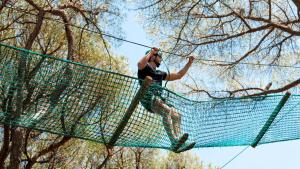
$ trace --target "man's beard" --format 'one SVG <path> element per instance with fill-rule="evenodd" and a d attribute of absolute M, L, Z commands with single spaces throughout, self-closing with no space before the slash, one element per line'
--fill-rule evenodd
<path fill-rule="evenodd" d="M 160 63 L 155 60 L 154 62 L 158 68 L 160 65 Z"/>

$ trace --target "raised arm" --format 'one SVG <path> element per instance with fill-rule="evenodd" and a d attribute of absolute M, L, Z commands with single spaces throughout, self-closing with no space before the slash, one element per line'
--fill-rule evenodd
<path fill-rule="evenodd" d="M 154 47 L 155 48 L 152 48 L 150 52 L 140 59 L 138 63 L 138 69 L 141 70 L 145 68 L 147 64 L 147 63 L 151 57 L 152 56 L 158 53 L 159 49 Z"/>
<path fill-rule="evenodd" d="M 195 56 L 190 56 L 189 59 L 188 63 L 179 71 L 176 73 L 169 73 L 171 74 L 167 75 L 166 80 L 171 81 L 181 79 L 187 72 L 191 66 L 195 58 L 193 57 Z"/>

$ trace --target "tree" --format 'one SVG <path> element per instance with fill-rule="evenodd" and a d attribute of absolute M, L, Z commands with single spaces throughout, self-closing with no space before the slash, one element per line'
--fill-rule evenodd
<path fill-rule="evenodd" d="M 42 1 L 22 0 L 24 1 L 3 0 L 0 7 L 0 16 L 2 21 L 0 25 L 0 41 L 37 52 L 87 64 L 92 66 L 105 68 L 112 67 L 116 70 L 122 69 L 122 73 L 124 73 L 125 62 L 124 58 L 112 56 L 109 51 L 111 42 L 101 37 L 102 29 L 108 32 L 113 31 L 120 33 L 118 25 L 121 18 L 119 14 L 119 2 L 111 1 L 82 1 L 78 0 Z M 0 152 L 0 168 L 18 168 L 22 167 L 27 169 L 34 168 L 74 168 L 79 166 L 85 168 L 151 168 L 156 165 L 154 161 L 157 157 L 158 151 L 153 149 L 127 148 L 116 147 L 115 149 L 98 144 L 72 138 L 68 136 L 59 136 L 39 131 L 17 127 L 7 124 L 3 126 L 2 146 Z M 46 92 L 49 96 L 49 110 L 43 112 L 41 116 L 31 121 L 33 128 L 49 116 L 50 112 L 60 109 L 60 119 L 56 119 L 61 123 L 61 130 L 69 134 L 75 133 L 76 123 L 85 122 L 83 117 L 97 111 L 94 106 L 102 94 L 95 94 L 96 99 L 81 111 L 75 115 L 76 107 L 71 107 L 58 106 L 61 94 L 65 92 L 69 93 L 70 82 L 75 75 L 82 78 L 77 78 L 75 87 L 81 92 L 91 86 L 80 86 L 87 76 L 104 81 L 111 77 L 101 78 L 87 70 L 82 70 L 82 74 L 78 75 L 72 71 L 72 66 L 66 66 L 59 70 L 55 68 L 50 77 L 46 77 L 47 80 L 38 82 L 46 86 L 42 89 L 37 89 L 35 77 L 44 75 L 37 73 L 45 62 L 45 58 L 33 59 L 34 64 L 27 67 L 26 61 L 13 62 L 13 66 L 17 68 L 14 77 L 25 81 L 17 80 L 16 86 L 1 81 L 0 86 L 8 91 L 1 93 L 1 111 L 19 118 L 25 109 L 34 109 L 34 102 L 42 98 Z M 67 121 L 64 117 L 65 111 L 74 113 L 75 119 L 65 126 Z M 108 102 L 103 102 L 104 116 L 109 115 L 112 110 Z M 78 105 L 84 104 L 73 94 L 68 98 Z M 46 84 L 48 80 L 57 80 L 56 85 L 49 89 Z M 111 93 L 109 100 L 117 99 L 117 90 Z M 103 124 L 106 117 L 99 117 L 97 122 Z M 82 128 L 82 133 L 89 128 Z M 111 29 L 113 23 L 116 29 Z M 6 117 L 8 122 L 12 117 Z M 22 88 L 25 92 L 21 93 Z M 97 32 L 96 36 L 93 32 Z"/>
<path fill-rule="evenodd" d="M 217 167 L 216 167 L 211 164 L 210 164 L 207 166 L 205 166 L 201 160 L 196 156 L 189 152 L 182 153 L 180 154 L 176 154 L 171 152 L 166 155 L 166 156 L 162 158 L 157 167 L 158 168 L 171 169 L 169 168 L 176 169 L 181 169 L 185 168 L 196 169 L 217 169 Z"/>
<path fill-rule="evenodd" d="M 270 82 L 264 82 L 258 85 L 259 80 L 252 85 L 250 79 L 240 78 L 248 74 L 252 71 L 243 63 L 255 63 L 251 68 L 260 69 L 255 72 L 264 73 L 270 76 L 270 72 L 275 71 L 280 75 L 280 71 L 290 72 L 294 72 L 285 68 L 276 67 L 276 65 L 297 65 L 299 57 L 299 47 L 297 44 L 299 33 L 299 18 L 300 4 L 298 0 L 288 1 L 283 0 L 233 1 L 224 0 L 192 1 L 169 1 L 165 0 L 151 1 L 145 1 L 141 0 L 138 7 L 145 19 L 145 26 L 159 38 L 162 45 L 183 57 L 192 53 L 197 53 L 199 57 L 198 63 L 208 67 L 218 73 L 211 76 L 221 76 L 232 84 L 226 84 L 234 90 L 229 92 L 227 96 L 248 95 L 262 95 L 281 92 L 288 90 L 298 85 L 300 81 L 297 77 L 290 77 L 282 76 L 269 80 L 278 81 L 274 89 L 267 90 L 263 88 Z M 204 92 L 197 87 L 201 85 L 196 83 L 194 86 L 188 86 L 195 92 Z M 266 71 L 261 64 L 271 65 Z M 178 58 L 178 56 L 173 56 L 173 58 Z M 237 85 L 232 86 L 233 82 Z M 216 68 L 211 68 L 215 66 L 219 66 Z M 248 69 L 247 73 L 244 68 Z M 197 68 L 201 69 L 201 65 Z"/>
<path fill-rule="evenodd" d="M 100 20 L 104 22 L 110 17 L 118 21 L 117 10 L 114 5 L 114 1 L 104 1 L 106 2 L 92 1 L 85 2 L 79 1 L 37 1 L 26 0 L 22 1 L 2 1 L 0 11 L 3 22 L 1 22 L 1 41 L 43 53 L 58 56 L 66 56 L 66 59 L 83 62 L 92 65 L 102 67 L 115 66 L 117 68 L 123 64 L 122 60 L 112 56 L 108 53 L 109 57 L 105 57 L 106 53 L 100 50 L 106 49 L 109 52 L 107 41 L 101 36 L 97 37 L 73 26 L 71 26 L 76 24 L 87 29 L 92 29 L 101 33 L 102 29 L 105 28 L 105 24 L 98 26 Z M 2 146 L 0 153 L 0 168 L 7 166 L 10 168 L 19 168 L 21 163 L 26 168 L 30 168 L 39 163 L 48 163 L 55 164 L 55 158 L 59 157 L 59 148 L 68 143 L 71 139 L 70 137 L 59 137 L 43 133 L 8 125 L 4 125 L 3 139 Z M 30 107 L 33 102 L 41 96 L 42 91 L 34 97 L 35 86 L 29 83 L 33 77 L 38 75 L 36 73 L 44 59 L 40 59 L 32 70 L 26 70 L 30 74 L 25 74 L 24 66 L 18 66 L 18 79 L 22 79 L 25 75 L 32 78 L 26 78 L 25 83 L 18 81 L 19 89 L 12 86 L 8 88 L 8 93 L 17 93 L 16 103 L 12 102 L 15 100 L 14 96 L 9 94 L 3 96 L 1 104 L 2 112 L 6 112 L 16 117 L 20 116 L 24 108 Z M 51 95 L 53 105 L 57 104 L 60 93 L 66 90 L 69 84 L 67 83 L 59 83 L 56 87 L 56 92 Z M 62 73 L 66 80 L 71 78 L 71 68 L 67 67 Z M 20 90 L 24 87 L 28 88 L 24 95 L 20 95 Z M 14 104 L 15 108 L 7 110 L 7 105 Z M 38 138 L 47 137 L 46 141 Z M 26 65 L 25 61 L 19 65 Z M 36 139 L 41 141 L 37 143 Z M 118 60 L 118 62 L 112 62 Z"/>

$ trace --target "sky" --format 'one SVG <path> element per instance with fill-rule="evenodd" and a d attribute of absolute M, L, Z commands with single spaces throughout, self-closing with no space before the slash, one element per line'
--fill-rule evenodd
<path fill-rule="evenodd" d="M 248 148 L 241 154 L 230 163 L 223 168 L 228 169 L 300 169 L 300 143 L 299 139 L 294 141 L 289 141 L 269 144 L 261 145 L 257 146 L 255 149 L 251 147 Z M 225 148 L 199 148 L 191 150 L 192 153 L 197 156 L 206 164 L 210 163 L 216 166 L 221 167 L 234 157 L 246 147 L 227 147 Z M 150 46 L 157 46 L 149 40 L 150 36 L 146 34 L 146 33 L 141 24 L 136 20 L 136 15 L 133 11 L 129 11 L 128 15 L 124 21 L 122 28 L 125 33 L 125 39 L 136 42 Z M 137 72 L 137 63 L 138 59 L 144 55 L 147 50 L 147 48 L 123 42 L 121 46 L 113 49 L 116 54 L 124 56 L 128 59 L 129 67 L 133 74 Z M 168 83 L 174 83 L 173 81 Z"/>

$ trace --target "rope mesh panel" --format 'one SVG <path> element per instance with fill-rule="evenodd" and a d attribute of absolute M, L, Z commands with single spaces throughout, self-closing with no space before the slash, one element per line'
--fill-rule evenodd
<path fill-rule="evenodd" d="M 19 126 L 32 129 L 104 143 L 108 143 L 122 119 L 132 100 L 140 88 L 139 79 L 86 66 L 81 64 L 36 53 L 23 49 L 0 44 L 0 86 L 1 90 L 0 101 L 1 109 L 0 120 L 2 124 Z M 189 133 L 188 142 L 196 141 L 195 147 L 211 147 L 232 146 L 251 145 L 282 98 L 282 95 L 275 95 L 258 97 L 223 99 L 208 101 L 194 101 L 183 97 L 164 88 L 155 87 L 162 91 L 162 97 L 166 99 L 166 104 L 171 105 L 175 111 L 181 114 L 180 134 Z M 152 147 L 170 149 L 171 143 L 164 128 L 162 115 L 148 112 L 140 103 L 133 113 L 124 129 L 121 133 L 115 145 L 133 147 Z M 299 95 L 292 95 L 284 106 L 258 144 L 289 140 L 300 139 L 300 118 Z"/>

